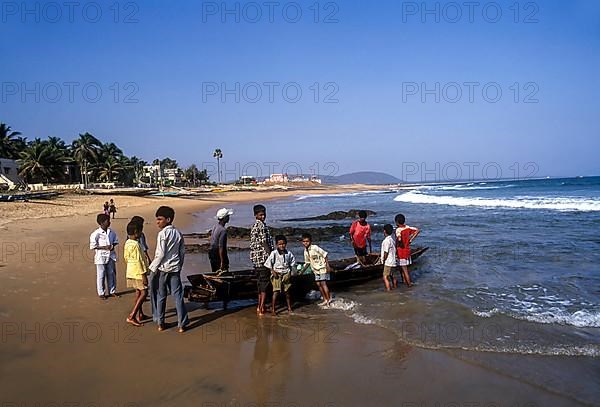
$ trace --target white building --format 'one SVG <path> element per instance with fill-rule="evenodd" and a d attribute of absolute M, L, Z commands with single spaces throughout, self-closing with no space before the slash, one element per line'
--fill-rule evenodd
<path fill-rule="evenodd" d="M 271 174 L 271 175 L 268 181 L 272 183 L 288 183 L 289 181 L 288 174 Z"/>
<path fill-rule="evenodd" d="M 18 166 L 15 160 L 10 159 L 0 158 L 0 185 L 4 186 L 4 189 L 10 189 L 17 185 L 17 184 L 22 183 L 22 179 L 18 176 Z"/>

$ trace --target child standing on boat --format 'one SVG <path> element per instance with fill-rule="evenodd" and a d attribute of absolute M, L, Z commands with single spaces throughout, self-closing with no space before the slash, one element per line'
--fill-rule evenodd
<path fill-rule="evenodd" d="M 366 265 L 366 255 L 372 251 L 371 232 L 371 226 L 366 222 L 367 212 L 363 210 L 358 211 L 359 219 L 353 222 L 349 230 L 351 241 L 358 261 L 362 266 Z M 369 245 L 369 252 L 367 252 L 367 241 Z"/>
<path fill-rule="evenodd" d="M 266 218 L 266 208 L 262 205 L 255 205 L 253 210 L 256 221 L 251 229 L 250 236 L 250 257 L 257 275 L 258 302 L 257 311 L 258 315 L 262 316 L 265 312 L 266 292 L 270 283 L 270 270 L 264 266 L 265 263 L 270 254 L 274 249 L 273 240 L 265 222 Z"/>
<path fill-rule="evenodd" d="M 302 234 L 302 242 L 305 249 L 304 254 L 304 259 L 305 263 L 303 268 L 302 273 L 310 266 L 314 274 L 316 283 L 323 299 L 319 306 L 329 305 L 331 300 L 327 283 L 330 279 L 330 268 L 328 260 L 328 253 L 318 246 L 312 243 L 312 237 L 309 233 Z"/>
<path fill-rule="evenodd" d="M 280 291 L 285 293 L 288 311 L 289 314 L 292 314 L 292 308 L 291 295 L 289 291 L 291 287 L 291 270 L 296 264 L 294 255 L 286 249 L 287 243 L 286 237 L 282 235 L 275 236 L 276 248 L 271 253 L 263 265 L 271 270 L 271 283 L 273 288 L 272 309 L 272 315 L 276 317 L 276 310 L 277 298 Z"/>
<path fill-rule="evenodd" d="M 418 228 L 411 227 L 405 224 L 405 217 L 402 213 L 395 216 L 395 222 L 397 227 L 396 232 L 396 240 L 397 262 L 402 271 L 402 276 L 405 283 L 408 287 L 412 286 L 408 270 L 408 266 L 412 263 L 411 258 L 411 254 L 410 243 L 417 237 L 420 232 Z"/>
<path fill-rule="evenodd" d="M 381 246 L 381 261 L 384 266 L 383 273 L 383 279 L 387 291 L 397 288 L 397 280 L 395 276 L 395 272 L 397 264 L 396 253 L 396 245 L 393 237 L 394 233 L 393 225 L 387 223 L 384 227 L 384 239 Z"/>
<path fill-rule="evenodd" d="M 128 239 L 125 244 L 124 249 L 124 259 L 127 265 L 126 275 L 128 288 L 134 288 L 136 291 L 136 296 L 132 310 L 126 320 L 127 323 L 138 327 L 142 326 L 141 322 L 144 317 L 142 307 L 147 295 L 148 281 L 147 275 L 148 273 L 148 262 L 141 245 L 140 238 L 142 234 L 141 229 L 138 223 L 132 221 L 127 226 Z"/>

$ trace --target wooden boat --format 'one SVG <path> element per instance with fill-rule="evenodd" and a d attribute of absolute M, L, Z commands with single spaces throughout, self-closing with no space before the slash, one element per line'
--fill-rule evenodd
<path fill-rule="evenodd" d="M 223 301 L 225 306 L 231 300 L 254 299 L 257 295 L 257 277 L 253 269 L 248 270 L 230 271 L 221 274 L 211 273 L 191 275 L 187 277 L 191 285 L 185 288 L 185 297 L 190 301 L 207 303 L 213 301 Z M 368 266 L 360 266 L 354 257 L 346 259 L 330 261 L 330 265 L 332 269 L 331 276 L 328 286 L 333 290 L 339 290 L 349 286 L 360 284 L 376 278 L 382 278 L 383 265 L 380 263 L 379 254 L 370 254 L 367 258 Z M 316 289 L 313 272 L 292 275 L 292 295 L 296 298 L 302 298 L 311 290 Z M 416 247 L 411 250 L 412 261 L 414 262 L 429 248 L 425 247 Z"/>
<path fill-rule="evenodd" d="M 51 191 L 46 191 L 42 192 L 28 192 L 12 194 L 0 195 L 0 202 L 5 202 L 26 201 L 36 199 L 47 199 L 52 198 L 58 196 L 62 194 L 61 192 Z"/>

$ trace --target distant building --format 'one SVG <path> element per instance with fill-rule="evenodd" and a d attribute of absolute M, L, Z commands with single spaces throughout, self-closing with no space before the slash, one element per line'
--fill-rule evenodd
<path fill-rule="evenodd" d="M 318 176 L 314 175 L 310 177 L 310 182 L 319 183 L 317 184 L 322 184 L 322 181 Z"/>
<path fill-rule="evenodd" d="M 142 168 L 143 173 L 142 177 L 144 181 L 151 185 L 158 185 L 163 176 L 160 165 L 147 165 Z"/>
<path fill-rule="evenodd" d="M 182 183 L 184 179 L 184 174 L 182 170 L 178 168 L 168 168 L 163 170 L 163 177 L 169 184 L 174 185 L 178 185 Z"/>
<path fill-rule="evenodd" d="M 268 181 L 272 183 L 288 183 L 289 181 L 288 175 L 286 174 L 271 174 L 271 175 Z"/>
<path fill-rule="evenodd" d="M 0 158 L 0 185 L 4 185 L 4 189 L 10 189 L 17 185 L 17 184 L 22 183 L 22 179 L 18 176 L 18 166 L 16 160 Z"/>
<path fill-rule="evenodd" d="M 250 184 L 255 184 L 257 183 L 255 177 L 245 175 L 247 176 L 242 176 L 240 177 L 238 182 L 241 184 L 245 185 Z"/>

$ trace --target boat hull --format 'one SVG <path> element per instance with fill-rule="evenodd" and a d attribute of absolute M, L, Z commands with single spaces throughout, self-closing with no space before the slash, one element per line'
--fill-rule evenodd
<path fill-rule="evenodd" d="M 220 275 L 213 273 L 199 274 L 187 276 L 191 286 L 186 287 L 185 296 L 189 301 L 200 302 L 222 301 L 226 303 L 233 300 L 255 299 L 257 295 L 257 277 L 254 269 L 247 270 L 233 271 Z M 361 284 L 374 279 L 382 277 L 383 265 L 378 263 L 379 255 L 372 254 L 367 257 L 368 266 L 352 267 L 355 262 L 355 258 L 331 261 L 330 264 L 333 270 L 330 274 L 330 279 L 327 284 L 331 290 L 342 290 L 348 287 Z M 291 276 L 292 286 L 292 294 L 294 298 L 302 298 L 310 291 L 316 288 L 313 272 L 308 274 L 295 275 Z M 416 261 L 428 248 L 424 247 L 412 249 L 412 261 Z"/>

